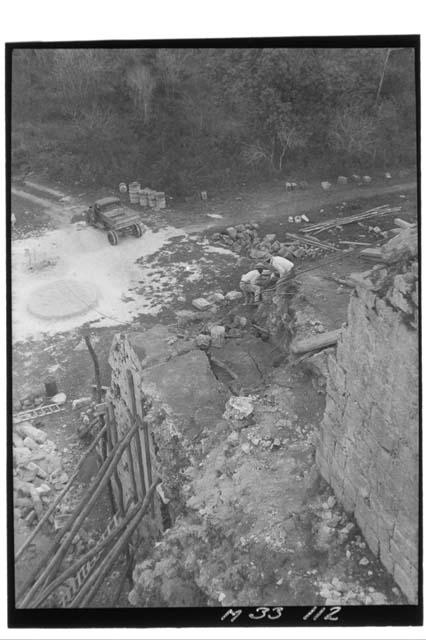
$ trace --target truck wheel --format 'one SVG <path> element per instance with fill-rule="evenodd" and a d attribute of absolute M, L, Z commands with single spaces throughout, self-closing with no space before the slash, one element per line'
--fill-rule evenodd
<path fill-rule="evenodd" d="M 110 244 L 114 246 L 118 244 L 118 237 L 116 232 L 114 231 L 108 231 L 107 237 Z"/>
<path fill-rule="evenodd" d="M 137 237 L 140 238 L 142 235 L 143 234 L 143 230 L 140 224 L 137 223 L 133 225 L 132 230 L 133 234 Z"/>

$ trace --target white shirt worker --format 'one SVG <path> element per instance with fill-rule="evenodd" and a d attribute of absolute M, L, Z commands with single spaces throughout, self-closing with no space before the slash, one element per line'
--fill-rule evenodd
<path fill-rule="evenodd" d="M 278 273 L 279 277 L 282 277 L 289 273 L 294 267 L 294 263 L 287 259 L 283 257 L 279 256 L 273 256 L 267 261 L 274 269 Z"/>

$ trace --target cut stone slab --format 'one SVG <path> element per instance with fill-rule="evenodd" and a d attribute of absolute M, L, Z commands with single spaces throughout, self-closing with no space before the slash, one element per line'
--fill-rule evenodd
<path fill-rule="evenodd" d="M 218 421 L 221 417 L 226 398 L 220 385 L 211 370 L 207 356 L 201 351 L 197 349 L 185 354 L 177 356 L 166 362 L 145 369 L 142 386 L 144 393 L 157 400 L 171 417 L 179 419 L 185 424 L 194 426 L 194 416 L 197 412 L 198 419 L 201 423 L 201 413 L 204 408 L 208 416 L 209 423 L 213 414 Z M 201 429 L 200 423 L 195 425 L 197 430 Z"/>
<path fill-rule="evenodd" d="M 143 367 L 148 367 L 170 358 L 173 353 L 172 347 L 168 342 L 172 336 L 168 329 L 163 325 L 156 325 L 144 332 L 133 334 L 128 334 L 128 339 L 130 344 L 133 348 L 139 359 Z"/>
<path fill-rule="evenodd" d="M 43 285 L 34 290 L 30 295 L 27 307 L 28 311 L 37 318 L 51 320 L 67 318 L 85 314 L 97 305 L 98 301 L 98 290 L 92 283 L 73 280 L 58 280 Z"/>
<path fill-rule="evenodd" d="M 177 340 L 175 335 L 169 332 L 168 328 L 163 325 L 158 324 L 144 332 L 131 334 L 128 334 L 128 341 L 135 352 L 143 368 L 147 368 L 168 360 L 176 355 L 194 348 L 194 342 L 178 339 Z"/>
<path fill-rule="evenodd" d="M 360 255 L 363 259 L 374 262 L 385 262 L 382 252 L 383 251 L 379 248 L 369 248 L 361 250 Z"/>
<path fill-rule="evenodd" d="M 204 311 L 210 308 L 211 306 L 211 302 L 210 302 L 204 298 L 197 298 L 192 301 L 192 305 L 197 309 L 200 311 Z"/>

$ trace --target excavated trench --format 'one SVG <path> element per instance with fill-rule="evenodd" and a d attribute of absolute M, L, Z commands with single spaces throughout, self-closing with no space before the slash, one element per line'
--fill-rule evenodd
<path fill-rule="evenodd" d="M 297 282 L 283 288 L 262 303 L 250 320 L 258 334 L 244 331 L 238 339 L 226 340 L 224 346 L 198 349 L 189 329 L 178 338 L 160 325 L 142 334 L 117 335 L 111 351 L 113 402 L 118 424 L 124 433 L 128 419 L 125 371 L 132 370 L 137 399 L 150 438 L 152 474 L 161 476 L 161 490 L 156 498 L 155 517 L 134 569 L 134 586 L 128 598 L 133 606 L 271 605 L 400 604 L 416 601 L 416 556 L 415 476 L 409 481 L 414 500 L 400 491 L 394 496 L 393 491 L 407 462 L 416 468 L 417 442 L 415 328 L 407 326 L 406 317 L 412 322 L 415 312 L 395 308 L 415 299 L 417 270 L 410 261 L 399 268 L 386 270 L 379 281 L 380 294 L 360 280 L 351 299 L 348 320 L 337 345 L 308 355 L 298 367 L 289 347 L 300 327 L 300 303 Z M 391 385 L 391 374 L 397 360 L 388 358 L 397 339 L 400 394 L 377 432 L 377 423 L 385 385 Z M 368 476 L 362 456 L 382 461 Z M 401 419 L 410 419 L 409 435 L 400 433 Z M 379 441 L 390 428 L 393 434 L 392 443 Z M 379 492 L 375 490 L 379 476 L 385 479 Z M 380 369 L 381 381 L 372 374 Z M 355 411 L 356 402 L 364 409 Z"/>

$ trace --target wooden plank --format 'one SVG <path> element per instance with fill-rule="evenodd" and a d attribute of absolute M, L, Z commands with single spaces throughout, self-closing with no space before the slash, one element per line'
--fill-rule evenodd
<path fill-rule="evenodd" d="M 140 441 L 141 434 L 139 430 L 136 434 L 135 439 L 136 448 L 138 464 L 138 475 L 141 485 L 142 498 L 144 498 L 146 494 L 146 486 L 144 474 L 144 467 L 142 455 L 141 440 Z M 131 398 L 132 410 L 132 415 L 133 421 L 135 421 L 141 426 L 140 416 L 138 414 L 137 408 L 135 388 L 133 374 L 130 370 L 127 370 L 127 376 Z"/>
<path fill-rule="evenodd" d="M 360 257 L 373 262 L 381 263 L 385 262 L 380 248 L 369 248 L 361 251 L 360 252 Z"/>
<path fill-rule="evenodd" d="M 94 408 L 94 411 L 95 415 L 99 416 L 103 415 L 107 412 L 107 408 L 108 406 L 107 402 L 101 402 L 103 403 L 96 404 Z"/>
<path fill-rule="evenodd" d="M 375 217 L 379 217 L 400 211 L 401 207 L 388 208 L 390 205 L 381 205 L 383 206 L 358 214 L 342 218 L 329 219 L 329 220 L 310 225 L 299 230 L 304 234 L 309 233 L 318 233 L 332 228 L 354 223 L 355 222 Z"/>
<path fill-rule="evenodd" d="M 124 514 L 124 494 L 120 476 L 118 472 L 118 464 L 115 468 L 113 476 L 117 489 L 119 507 L 122 514 Z M 113 448 L 115 447 L 118 441 L 118 436 L 114 413 L 112 405 L 109 402 L 108 408 L 109 424 L 111 431 L 111 437 Z"/>
<path fill-rule="evenodd" d="M 340 244 L 350 245 L 350 246 L 354 245 L 355 246 L 371 246 L 372 243 L 365 242 L 361 242 L 349 241 L 339 240 Z"/>
<path fill-rule="evenodd" d="M 290 347 L 291 352 L 295 354 L 300 354 L 325 348 L 334 345 L 337 341 L 341 333 L 342 329 L 338 329 L 331 331 L 307 338 L 294 341 L 293 342 Z"/>
<path fill-rule="evenodd" d="M 303 236 L 299 236 L 295 234 L 287 232 L 286 236 L 293 239 L 299 243 L 308 244 L 330 250 L 337 251 L 342 251 L 333 245 L 324 242 L 318 241 L 320 240 L 309 238 L 311 237 L 307 235 Z"/>
<path fill-rule="evenodd" d="M 395 218 L 394 220 L 394 224 L 398 227 L 402 228 L 403 229 L 410 229 L 415 227 L 417 225 L 414 223 L 410 223 L 400 218 Z"/>
<path fill-rule="evenodd" d="M 332 276 L 323 276 L 325 279 L 333 281 L 344 286 L 346 286 L 350 288 L 354 288 L 355 286 L 355 284 L 347 280 L 339 278 Z"/>

